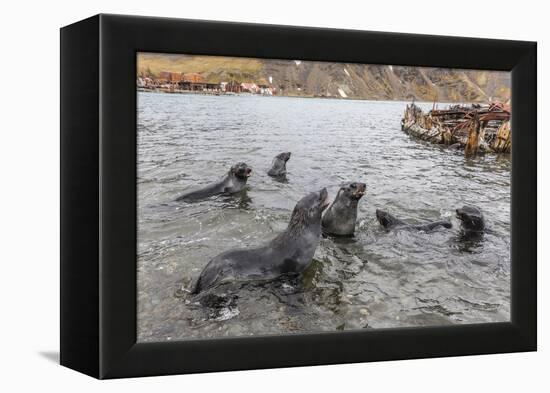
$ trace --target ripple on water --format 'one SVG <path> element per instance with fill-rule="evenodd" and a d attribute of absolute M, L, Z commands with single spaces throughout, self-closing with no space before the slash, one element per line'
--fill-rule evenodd
<path fill-rule="evenodd" d="M 235 97 L 138 93 L 138 338 L 146 341 L 319 331 L 506 321 L 510 319 L 510 159 L 488 155 L 469 160 L 457 152 L 413 140 L 400 131 L 400 119 L 405 103 L 258 97 Z M 353 179 L 367 183 L 367 193 L 360 203 L 356 236 L 352 239 L 323 238 L 312 263 L 300 280 L 238 286 L 230 291 L 229 303 L 214 309 L 192 303 L 187 292 L 205 264 L 214 256 L 228 249 L 263 244 L 285 228 L 296 201 L 311 190 L 327 187 L 332 198 L 340 185 Z M 254 168 L 247 190 L 241 194 L 190 204 L 173 202 L 184 190 L 218 179 L 237 161 L 245 161 Z M 461 243 L 454 209 L 465 204 L 475 204 L 484 211 L 489 229 L 479 242 Z M 453 229 L 425 233 L 408 231 L 384 232 L 374 217 L 378 207 L 413 223 L 451 218 Z M 265 176 L 273 156 L 283 151 L 292 151 L 286 183 Z"/>

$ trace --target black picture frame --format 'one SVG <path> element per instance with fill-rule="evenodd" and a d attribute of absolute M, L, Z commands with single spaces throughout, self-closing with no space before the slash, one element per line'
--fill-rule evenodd
<path fill-rule="evenodd" d="M 61 364 L 97 378 L 108 378 L 266 368 L 498 353 L 536 350 L 536 212 L 536 89 L 536 43 L 528 42 L 278 26 L 114 15 L 104 14 L 61 28 Z M 356 331 L 192 340 L 174 342 L 136 343 L 136 52 L 154 52 L 422 66 L 482 69 L 512 71 L 513 136 L 511 234 L 511 322 L 437 327 L 377 329 Z"/>

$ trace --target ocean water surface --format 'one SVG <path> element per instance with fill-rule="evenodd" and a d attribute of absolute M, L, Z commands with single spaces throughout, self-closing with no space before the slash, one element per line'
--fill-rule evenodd
<path fill-rule="evenodd" d="M 407 103 L 255 96 L 216 96 L 138 92 L 138 340 L 157 341 L 236 336 L 477 323 L 508 321 L 510 317 L 510 156 L 489 155 L 466 159 L 460 152 L 414 140 L 400 130 L 400 119 Z M 360 200 L 356 235 L 351 239 L 323 238 L 307 271 L 298 280 L 244 285 L 229 291 L 227 300 L 212 308 L 195 303 L 186 292 L 209 260 L 225 250 L 262 245 L 284 230 L 296 202 L 307 193 L 327 186 L 331 200 L 336 194 L 340 185 L 354 180 L 367 183 L 366 195 Z M 246 190 L 233 196 L 222 196 L 191 204 L 173 201 L 184 191 L 222 178 L 232 164 L 243 160 L 254 169 Z M 382 208 L 400 218 L 416 223 L 449 218 L 454 228 L 427 233 L 406 231 L 385 232 L 376 220 L 375 209 Z M 484 212 L 488 231 L 476 241 L 461 241 L 459 221 L 455 218 L 455 208 L 472 203 Z M 284 151 L 292 151 L 286 183 L 266 176 L 274 155 Z"/>

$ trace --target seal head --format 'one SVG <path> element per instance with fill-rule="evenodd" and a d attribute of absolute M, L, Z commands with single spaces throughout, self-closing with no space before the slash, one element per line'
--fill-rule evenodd
<path fill-rule="evenodd" d="M 474 206 L 465 205 L 462 208 L 456 209 L 457 219 L 461 220 L 462 228 L 467 232 L 482 232 L 485 228 L 485 224 L 483 215 L 480 209 Z"/>
<path fill-rule="evenodd" d="M 246 182 L 247 178 L 251 176 L 252 170 L 247 164 L 243 162 L 239 162 L 231 167 L 229 172 L 228 174 L 229 176 L 233 176 L 240 180 L 244 180 Z"/>
<path fill-rule="evenodd" d="M 326 188 L 324 188 L 318 192 L 314 192 L 310 193 L 301 199 L 296 205 L 294 209 L 287 229 L 283 234 L 301 234 L 305 229 L 312 230 L 315 232 L 319 229 L 319 234 L 322 213 L 328 206 L 328 193 Z"/>
<path fill-rule="evenodd" d="M 389 229 L 395 226 L 400 225 L 405 225 L 405 224 L 402 220 L 398 219 L 386 211 L 378 209 L 376 209 L 376 215 L 377 219 L 379 222 L 384 228 Z"/>

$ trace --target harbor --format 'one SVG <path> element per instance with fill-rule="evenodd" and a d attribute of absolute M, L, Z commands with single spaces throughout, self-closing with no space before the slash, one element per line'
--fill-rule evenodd
<path fill-rule="evenodd" d="M 233 80 L 218 82 L 207 81 L 205 77 L 198 73 L 182 73 L 163 71 L 157 77 L 141 75 L 137 77 L 136 83 L 138 91 L 153 91 L 169 93 L 190 93 L 216 95 L 252 94 L 270 96 L 277 94 L 277 89 L 267 84 L 257 84 L 253 82 L 241 82 Z"/>

